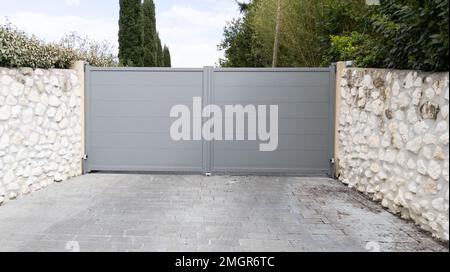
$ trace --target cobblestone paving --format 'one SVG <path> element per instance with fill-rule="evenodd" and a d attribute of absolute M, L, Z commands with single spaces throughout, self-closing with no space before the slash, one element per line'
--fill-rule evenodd
<path fill-rule="evenodd" d="M 438 242 L 412 224 L 391 214 L 372 201 L 336 181 L 325 178 L 222 176 L 209 177 L 182 175 L 138 175 L 116 174 L 92 174 L 56 184 L 33 194 L 8 203 L 0 207 L 0 251 L 68 251 L 72 250 L 91 251 L 244 251 L 366 251 L 370 250 L 393 251 L 448 251 L 448 246 Z"/>

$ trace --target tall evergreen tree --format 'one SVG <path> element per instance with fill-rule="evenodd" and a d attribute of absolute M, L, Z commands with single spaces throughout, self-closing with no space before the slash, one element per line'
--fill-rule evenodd
<path fill-rule="evenodd" d="M 159 66 L 158 64 L 157 51 L 158 50 L 157 43 L 156 20 L 155 15 L 155 5 L 153 0 L 144 0 L 143 5 L 143 12 L 142 16 L 143 24 L 142 23 L 143 31 L 143 65 L 147 67 L 155 67 Z"/>
<path fill-rule="evenodd" d="M 164 59 L 164 67 L 171 67 L 171 60 L 170 51 L 168 47 L 169 46 L 164 45 L 163 53 Z"/>
<path fill-rule="evenodd" d="M 164 54 L 160 37 L 159 38 L 159 33 L 157 33 L 157 40 L 156 44 L 157 48 L 157 61 L 158 67 L 164 67 Z"/>
<path fill-rule="evenodd" d="M 141 0 L 120 0 L 120 8 L 119 31 L 119 58 L 121 65 L 128 66 L 143 66 L 142 37 L 142 9 Z"/>

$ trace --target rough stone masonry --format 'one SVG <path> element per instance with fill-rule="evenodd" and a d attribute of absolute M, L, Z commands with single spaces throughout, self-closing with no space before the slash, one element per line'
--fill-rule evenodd
<path fill-rule="evenodd" d="M 81 87 L 76 72 L 72 70 L 46 70 L 25 68 L 17 69 L 10 69 L 0 68 L 0 205 L 5 201 L 37 190 L 50 184 L 81 174 L 82 145 L 81 140 Z"/>
<path fill-rule="evenodd" d="M 338 159 L 340 180 L 362 192 L 373 196 L 374 200 L 381 201 L 382 205 L 405 218 L 412 219 L 424 229 L 431 232 L 437 238 L 448 241 L 449 237 L 449 73 L 430 73 L 373 69 L 344 69 L 340 77 L 341 93 L 341 108 L 339 118 L 339 146 Z"/>

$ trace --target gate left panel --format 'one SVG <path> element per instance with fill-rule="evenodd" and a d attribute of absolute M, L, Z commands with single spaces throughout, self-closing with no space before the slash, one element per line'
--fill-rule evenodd
<path fill-rule="evenodd" d="M 188 106 L 192 110 L 193 97 L 202 97 L 203 89 L 203 69 L 147 69 L 121 68 L 113 69 L 88 67 L 86 72 L 87 76 L 86 115 L 86 149 L 88 157 L 86 163 L 86 171 L 135 171 L 202 172 L 202 141 L 173 141 L 170 135 L 170 128 L 175 119 L 170 117 L 170 111 L 172 107 L 179 104 Z"/>

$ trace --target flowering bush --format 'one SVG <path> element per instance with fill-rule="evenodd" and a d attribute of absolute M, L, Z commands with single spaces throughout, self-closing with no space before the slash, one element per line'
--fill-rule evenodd
<path fill-rule="evenodd" d="M 0 25 L 0 67 L 21 67 L 42 68 L 46 69 L 53 68 L 68 69 L 74 61 L 83 60 L 94 66 L 117 66 L 116 57 L 111 52 L 111 48 L 103 46 L 107 43 L 100 44 L 90 41 L 86 38 L 81 38 L 75 34 L 65 37 L 61 43 L 45 43 L 34 36 L 30 36 L 14 27 L 9 24 L 4 25 Z M 83 43 L 76 43 L 76 41 L 83 41 Z M 77 45 L 73 47 L 70 46 Z"/>
<path fill-rule="evenodd" d="M 117 56 L 112 53 L 113 49 L 109 42 L 107 41 L 98 42 L 90 40 L 87 36 L 80 36 L 77 32 L 73 32 L 65 36 L 64 36 L 60 43 L 63 48 L 69 48 L 75 51 L 77 56 L 77 60 L 84 60 L 91 64 L 89 65 L 100 67 L 109 67 L 118 65 L 118 60 Z"/>

